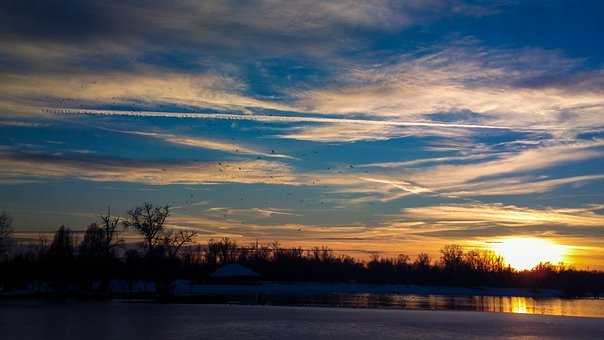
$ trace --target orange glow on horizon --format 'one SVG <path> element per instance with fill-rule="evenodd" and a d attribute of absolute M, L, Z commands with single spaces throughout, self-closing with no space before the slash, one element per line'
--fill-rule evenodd
<path fill-rule="evenodd" d="M 512 267 L 518 270 L 524 270 L 531 269 L 541 263 L 550 262 L 548 263 L 557 264 L 568 261 L 568 246 L 561 245 L 546 239 L 527 237 L 513 237 L 504 239 L 497 243 L 491 245 L 492 250 L 504 258 L 504 261 Z"/>

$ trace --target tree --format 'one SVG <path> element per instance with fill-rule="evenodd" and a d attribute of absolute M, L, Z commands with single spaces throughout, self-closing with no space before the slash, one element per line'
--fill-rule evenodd
<path fill-rule="evenodd" d="M 149 203 L 144 203 L 142 207 L 137 207 L 127 212 L 129 217 L 123 224 L 127 228 L 133 228 L 143 236 L 145 246 L 147 253 L 144 262 L 151 275 L 155 282 L 156 289 L 161 296 L 167 296 L 171 293 L 172 286 L 177 274 L 180 262 L 177 256 L 182 247 L 187 243 L 192 241 L 197 232 L 182 230 L 178 231 L 168 230 L 165 224 L 169 213 L 169 206 L 164 206 L 156 207 Z"/>
<path fill-rule="evenodd" d="M 74 255 L 73 238 L 71 230 L 65 226 L 61 226 L 56 232 L 49 248 L 46 254 L 47 266 L 48 273 L 51 280 L 51 284 L 55 289 L 62 290 L 68 288 L 69 284 L 75 273 L 74 262 Z"/>
<path fill-rule="evenodd" d="M 230 263 L 235 261 L 237 257 L 237 251 L 239 247 L 236 242 L 232 240 L 227 237 L 217 241 L 212 239 L 208 240 L 206 260 L 212 266 L 219 264 Z"/>
<path fill-rule="evenodd" d="M 58 260 L 67 260 L 72 259 L 74 254 L 73 239 L 72 233 L 70 229 L 62 225 L 55 233 L 53 240 L 49 248 L 48 252 L 48 256 L 53 259 Z"/>
<path fill-rule="evenodd" d="M 168 229 L 165 224 L 169 213 L 169 206 L 155 207 L 149 203 L 144 203 L 142 207 L 137 207 L 128 211 L 129 219 L 123 222 L 125 228 L 132 227 L 142 235 L 148 255 L 166 255 L 171 258 L 175 258 L 184 245 L 192 241 L 197 234 L 197 232 L 190 230 L 182 230 L 176 231 Z M 106 225 L 116 226 L 119 221 L 108 218 L 104 219 Z"/>
<path fill-rule="evenodd" d="M 100 215 L 100 224 L 94 223 L 90 224 L 86 230 L 82 241 L 79 247 L 78 261 L 81 266 L 78 272 L 81 277 L 81 284 L 87 288 L 97 280 L 100 284 L 99 289 L 103 291 L 109 289 L 112 270 L 115 260 L 114 248 L 120 244 L 118 229 L 121 221 L 119 217 L 112 217 L 109 209 L 106 215 Z"/>
<path fill-rule="evenodd" d="M 416 258 L 413 264 L 413 266 L 417 269 L 415 270 L 423 271 L 427 271 L 430 267 L 431 263 L 431 259 L 429 255 L 426 253 L 419 253 Z"/>
<path fill-rule="evenodd" d="M 443 267 L 447 271 L 453 272 L 458 271 L 462 267 L 464 263 L 463 258 L 464 254 L 462 246 L 453 244 L 454 245 L 445 245 L 441 251 L 441 259 Z"/>
<path fill-rule="evenodd" d="M 111 212 L 109 208 L 108 209 L 107 214 L 99 216 L 101 220 L 101 225 L 100 229 L 102 234 L 103 246 L 104 252 L 109 255 L 117 245 L 118 246 L 121 242 L 119 238 L 119 227 L 121 223 L 121 218 L 116 216 L 111 216 Z"/>
<path fill-rule="evenodd" d="M 121 220 L 119 217 L 112 217 L 109 209 L 107 215 L 100 215 L 101 224 L 94 223 L 90 224 L 85 233 L 84 238 L 80 246 L 80 256 L 87 257 L 110 258 L 113 256 L 113 249 L 122 241 L 118 239 L 119 235 L 119 231 L 118 228 L 120 224 Z"/>
<path fill-rule="evenodd" d="M 137 207 L 129 211 L 128 212 L 129 220 L 124 221 L 123 224 L 125 228 L 133 228 L 143 236 L 144 241 L 147 252 L 150 252 L 162 244 L 162 234 L 165 230 L 165 224 L 166 220 L 169 215 L 169 206 L 156 207 L 149 203 L 144 203 L 142 207 Z"/>
<path fill-rule="evenodd" d="M 9 250 L 12 243 L 12 236 L 13 232 L 12 225 L 12 219 L 7 213 L 3 212 L 0 216 L 0 257 L 8 255 Z"/>
<path fill-rule="evenodd" d="M 84 234 L 83 240 L 80 244 L 79 249 L 79 257 L 89 259 L 92 258 L 96 258 L 104 256 L 104 239 L 102 231 L 100 227 L 95 223 L 91 223 L 87 228 Z"/>
<path fill-rule="evenodd" d="M 162 233 L 162 245 L 167 254 L 171 258 L 175 258 L 178 254 L 181 249 L 186 243 L 190 243 L 194 238 L 197 234 L 197 232 L 190 230 L 181 230 L 176 232 L 171 230 L 167 230 Z"/>

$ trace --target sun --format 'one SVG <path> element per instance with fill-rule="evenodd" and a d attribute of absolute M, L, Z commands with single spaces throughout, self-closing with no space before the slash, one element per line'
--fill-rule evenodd
<path fill-rule="evenodd" d="M 492 249 L 498 254 L 503 257 L 505 262 L 515 269 L 520 270 L 531 269 L 540 263 L 549 262 L 553 264 L 557 264 L 564 261 L 568 251 L 567 247 L 548 240 L 537 238 L 524 237 L 520 238 L 507 238 L 495 243 L 491 244 Z"/>

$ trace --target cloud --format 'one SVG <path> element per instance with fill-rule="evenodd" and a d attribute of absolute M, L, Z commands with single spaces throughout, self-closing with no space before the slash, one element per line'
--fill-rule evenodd
<path fill-rule="evenodd" d="M 399 229 L 384 225 L 371 226 L 354 224 L 346 225 L 316 225 L 293 223 L 286 223 L 274 224 L 269 220 L 262 224 L 246 221 L 209 215 L 195 216 L 178 214 L 171 216 L 169 222 L 171 227 L 196 229 L 201 232 L 203 238 L 209 238 L 230 237 L 248 242 L 253 242 L 257 240 L 265 242 L 270 241 L 277 241 L 299 246 L 304 244 L 315 246 L 319 244 L 324 245 L 336 245 L 340 248 L 358 246 L 357 250 L 363 249 L 363 242 L 370 248 L 374 248 L 378 245 L 382 246 L 382 252 L 391 248 L 396 248 L 396 242 L 405 241 L 412 243 L 421 238 L 403 234 Z M 379 246 L 374 251 L 379 251 Z"/>
<path fill-rule="evenodd" d="M 0 177 L 6 180 L 43 179 L 54 179 L 74 178 L 92 181 L 113 182 L 133 182 L 151 185 L 186 184 L 241 183 L 290 184 L 295 185 L 299 183 L 289 167 L 282 163 L 262 160 L 246 161 L 200 162 L 182 162 L 177 164 L 164 162 L 144 162 L 128 161 L 121 159 L 101 159 L 71 158 L 58 156 L 29 154 L 17 154 L 2 152 L 0 156 L 0 163 L 3 167 L 0 171 Z"/>
<path fill-rule="evenodd" d="M 277 137 L 289 139 L 319 142 L 329 142 L 336 143 L 343 142 L 376 141 L 393 139 L 395 138 L 436 136 L 441 137 L 455 137 L 466 136 L 470 134 L 472 129 L 498 129 L 505 130 L 507 127 L 500 127 L 481 125 L 461 125 L 445 123 L 415 122 L 403 122 L 361 119 L 350 122 L 345 122 L 338 123 L 336 119 L 325 120 L 326 123 L 316 126 L 298 126 L 290 129 L 285 133 L 277 135 Z"/>
<path fill-rule="evenodd" d="M 523 144 L 519 151 L 489 152 L 488 148 L 476 154 L 403 162 L 367 165 L 322 171 L 300 171 L 283 162 L 263 161 L 187 162 L 172 163 L 162 162 L 138 162 L 87 155 L 71 156 L 31 154 L 3 152 L 1 161 L 4 166 L 1 176 L 4 181 L 20 181 L 41 178 L 63 178 L 72 176 L 93 181 L 122 181 L 149 184 L 259 183 L 289 185 L 326 186 L 331 199 L 341 205 L 350 206 L 374 202 L 388 202 L 412 195 L 451 197 L 515 195 L 547 192 L 564 185 L 585 183 L 604 179 L 603 174 L 585 174 L 570 176 L 544 177 L 543 170 L 572 163 L 591 160 L 602 156 L 601 148 L 604 144 L 599 140 L 546 145 L 535 147 Z M 161 133 L 126 131 L 127 132 L 164 140 L 170 143 L 237 153 L 270 156 L 288 160 L 289 156 L 264 152 L 258 149 L 217 141 Z M 433 165 L 454 160 L 462 160 L 463 164 Z M 368 166 L 377 169 L 368 172 Z"/>
<path fill-rule="evenodd" d="M 263 57 L 302 60 L 313 70 L 329 75 L 331 66 L 350 63 L 340 56 L 342 50 L 355 49 L 366 44 L 367 33 L 395 32 L 412 25 L 448 16 L 481 16 L 496 10 L 497 6 L 437 0 L 404 2 L 389 0 L 354 1 L 344 0 L 330 1 L 307 0 L 299 2 L 266 0 L 246 2 L 179 0 L 168 5 L 152 2 L 132 3 L 117 1 L 83 1 L 67 5 L 63 2 L 51 0 L 43 2 L 23 1 L 18 4 L 0 5 L 0 58 L 8 65 L 0 69 L 0 104 L 8 112 L 30 113 L 41 107 L 63 107 L 67 104 L 77 107 L 93 107 L 121 104 L 155 107 L 168 104 L 207 109 L 247 112 L 250 108 L 268 110 L 304 112 L 302 107 L 289 105 L 292 97 L 288 92 L 311 86 L 314 82 L 307 84 L 293 83 L 286 89 L 281 85 L 268 85 L 278 94 L 267 98 L 250 94 L 246 86 L 246 66 L 252 66 L 263 73 Z M 316 56 L 307 63 L 308 56 Z"/>
<path fill-rule="evenodd" d="M 42 107 L 98 107 L 119 104 L 137 104 L 151 110 L 165 104 L 212 110 L 249 113 L 255 109 L 288 112 L 350 115 L 360 114 L 375 118 L 436 125 L 434 114 L 467 111 L 476 115 L 471 120 L 457 115 L 450 125 L 510 127 L 523 130 L 530 126 L 558 134 L 571 130 L 602 126 L 604 76 L 601 70 L 586 71 L 582 60 L 567 58 L 559 52 L 537 49 L 489 49 L 468 38 L 459 38 L 457 43 L 420 49 L 397 56 L 350 58 L 343 51 L 365 45 L 369 33 L 398 32 L 407 27 L 451 16 L 482 16 L 497 12 L 502 3 L 487 4 L 470 1 L 330 1 L 307 0 L 301 2 L 262 0 L 243 3 L 239 2 L 179 0 L 168 5 L 151 2 L 135 3 L 82 1 L 67 8 L 63 1 L 31 2 L 0 6 L 0 52 L 9 66 L 1 70 L 0 102 L 7 111 L 27 112 Z M 380 140 L 421 133 L 421 129 L 404 129 L 353 126 L 345 122 L 323 121 L 324 126 L 305 126 L 279 137 L 328 142 L 343 141 Z M 250 89 L 245 69 L 251 65 L 263 74 L 263 56 L 307 60 L 309 55 L 319 56 L 307 64 L 322 75 L 311 81 L 268 82 L 272 95 L 264 97 Z M 433 129 L 432 135 L 448 136 L 448 129 Z"/>
<path fill-rule="evenodd" d="M 437 113 L 453 113 L 461 111 L 469 111 L 477 114 L 475 124 L 515 127 L 519 128 L 527 126 L 556 130 L 587 128 L 604 125 L 601 114 L 604 110 L 602 72 L 598 70 L 577 74 L 580 61 L 566 58 L 554 52 L 533 49 L 515 50 L 487 49 L 471 44 L 465 46 L 447 46 L 438 51 L 422 55 L 410 54 L 377 65 L 353 67 L 339 72 L 340 76 L 332 82 L 331 88 L 310 90 L 299 94 L 297 105 L 307 110 L 329 114 L 361 114 L 407 120 L 421 120 Z M 554 73 L 559 79 L 550 79 Z M 455 120 L 460 124 L 467 123 L 462 120 Z M 575 78 L 582 79 L 579 83 Z"/>
<path fill-rule="evenodd" d="M 541 193 L 548 192 L 562 186 L 571 184 L 576 185 L 584 185 L 589 182 L 604 180 L 604 174 L 600 175 L 593 175 L 575 176 L 550 179 L 546 179 L 531 177 L 514 177 L 483 181 L 476 183 L 470 183 L 453 187 L 447 188 L 447 192 L 443 195 L 451 197 L 484 196 L 499 196 L 522 195 Z"/>
<path fill-rule="evenodd" d="M 294 213 L 289 209 L 269 208 L 236 208 L 218 207 L 214 207 L 206 210 L 213 215 L 218 216 L 228 217 L 249 218 L 270 218 L 276 216 L 301 216 L 298 214 Z"/>
<path fill-rule="evenodd" d="M 55 108 L 76 103 L 80 105 L 110 105 L 139 103 L 156 105 L 166 104 L 203 107 L 223 110 L 227 109 L 241 111 L 248 107 L 278 110 L 289 110 L 288 106 L 268 101 L 259 100 L 240 94 L 245 87 L 235 79 L 211 74 L 192 75 L 180 73 L 156 72 L 85 74 L 36 75 L 5 74 L 0 82 L 0 103 L 6 102 L 40 109 L 51 107 Z"/>
<path fill-rule="evenodd" d="M 592 141 L 564 144 L 530 149 L 505 156 L 499 159 L 482 162 L 457 165 L 442 165 L 431 168 L 423 169 L 410 176 L 411 180 L 435 188 L 447 189 L 447 187 L 463 184 L 471 184 L 482 179 L 511 174 L 525 173 L 558 165 L 601 157 L 604 153 L 598 149 L 604 146 L 604 141 Z"/>
<path fill-rule="evenodd" d="M 50 125 L 48 123 L 44 123 L 26 120 L 12 120 L 0 119 L 0 126 L 7 127 L 28 127 L 30 128 L 45 127 Z"/>
<path fill-rule="evenodd" d="M 362 119 L 300 115 L 270 114 L 272 115 L 254 114 L 212 113 L 202 112 L 183 112 L 161 111 L 138 111 L 116 110 L 79 109 L 69 108 L 48 108 L 47 112 L 61 114 L 121 116 L 142 117 L 182 118 L 210 120 L 214 119 L 233 120 L 246 120 L 262 122 L 285 123 L 311 123 L 356 124 L 361 124 L 373 126 L 390 127 L 425 127 L 446 128 L 479 129 L 507 130 L 511 128 L 505 126 L 466 124 L 431 122 L 402 121 L 390 120 Z M 530 128 L 525 129 L 529 131 L 534 130 Z"/>
<path fill-rule="evenodd" d="M 513 205 L 493 204 L 478 204 L 452 205 L 445 205 L 411 208 L 404 208 L 400 214 L 404 218 L 429 224 L 451 227 L 460 226 L 492 226 L 519 227 L 557 225 L 572 227 L 591 227 L 600 228 L 604 226 L 604 215 L 595 213 L 595 211 L 604 209 L 603 205 L 596 205 L 579 208 L 556 209 L 552 208 L 538 209 L 519 207 Z"/>
<path fill-rule="evenodd" d="M 592 174 L 552 177 L 543 175 L 551 172 L 550 169 L 559 166 L 565 166 L 574 162 L 585 162 L 602 157 L 604 143 L 600 140 L 564 143 L 533 147 L 524 145 L 519 150 L 509 149 L 505 151 L 495 152 L 489 148 L 460 156 L 430 158 L 400 162 L 392 162 L 356 165 L 354 169 L 347 169 L 342 173 L 333 174 L 327 173 L 320 174 L 321 183 L 342 186 L 330 192 L 334 194 L 356 195 L 356 197 L 344 197 L 344 204 L 349 205 L 380 201 L 385 202 L 413 195 L 419 195 L 449 198 L 522 195 L 547 192 L 568 184 L 581 185 L 590 182 L 604 180 L 604 174 Z M 445 164 L 453 161 L 464 161 L 460 164 Z"/>
<path fill-rule="evenodd" d="M 408 161 L 394 162 L 390 162 L 372 163 L 357 165 L 358 168 L 404 168 L 419 167 L 426 164 L 439 163 L 445 163 L 455 161 L 481 160 L 486 158 L 493 157 L 493 155 L 485 154 L 481 155 L 480 154 L 476 155 L 455 156 L 445 157 L 441 157 L 429 158 L 417 159 Z"/>
<path fill-rule="evenodd" d="M 243 154 L 273 158 L 282 158 L 293 159 L 293 157 L 283 154 L 279 154 L 272 152 L 265 152 L 255 148 L 238 144 L 223 141 L 204 138 L 183 136 L 179 135 L 153 132 L 130 131 L 107 129 L 107 130 L 115 132 L 137 135 L 159 139 L 165 142 L 173 144 L 205 149 L 221 151 L 236 154 Z"/>
<path fill-rule="evenodd" d="M 292 51 L 312 51 L 345 47 L 358 40 L 358 32 L 395 31 L 414 24 L 433 20 L 446 16 L 482 16 L 495 10 L 495 6 L 470 4 L 460 1 L 453 2 L 440 0 L 418 1 L 370 0 L 366 1 L 338 0 L 327 2 L 316 0 L 291 1 L 259 0 L 246 2 L 232 1 L 206 1 L 180 0 L 165 4 L 156 2 L 90 1 L 81 1 L 67 5 L 61 1 L 50 0 L 45 2 L 23 1 L 0 6 L 0 30 L 8 41 L 59 42 L 67 46 L 91 46 L 111 42 L 118 46 L 132 45 L 149 49 L 160 48 L 183 49 L 218 48 L 258 54 L 268 49 L 271 53 Z M 290 44 L 295 38 L 296 44 Z"/>
<path fill-rule="evenodd" d="M 604 180 L 604 174 L 587 174 L 564 176 L 558 174 L 554 177 L 544 175 L 557 166 L 565 166 L 574 162 L 585 162 L 600 158 L 604 155 L 602 148 L 604 144 L 601 140 L 579 142 L 553 143 L 535 147 L 524 145 L 518 150 L 507 148 L 506 151 L 494 152 L 488 148 L 481 151 L 459 156 L 421 159 L 403 162 L 391 162 L 359 165 L 332 179 L 332 183 L 339 183 L 344 189 L 333 190 L 334 194 L 357 194 L 356 198 L 347 197 L 345 200 L 347 205 L 380 201 L 385 202 L 412 195 L 419 195 L 450 198 L 523 195 L 548 192 L 565 185 L 583 185 L 589 182 Z M 323 183 L 329 183 L 329 174 L 321 175 Z M 357 170 L 374 168 L 370 175 L 367 171 L 361 173 Z M 438 164 L 462 160 L 462 164 Z"/>

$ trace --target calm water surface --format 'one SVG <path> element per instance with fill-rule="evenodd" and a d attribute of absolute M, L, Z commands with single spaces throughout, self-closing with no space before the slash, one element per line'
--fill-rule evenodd
<path fill-rule="evenodd" d="M 570 317 L 505 313 L 481 313 L 461 311 L 434 311 L 391 309 L 353 308 L 324 308 L 256 305 L 131 303 L 80 301 L 38 301 L 26 300 L 0 301 L 0 340 L 100 340 L 115 339 L 136 340 L 140 339 L 183 340 L 217 339 L 224 340 L 256 339 L 269 340 L 283 339 L 292 340 L 324 340 L 454 339 L 604 339 L 604 319 L 584 317 Z M 438 307 L 440 302 L 433 302 Z M 430 298 L 436 301 L 440 298 Z"/>
<path fill-rule="evenodd" d="M 512 297 L 480 296 L 408 295 L 386 294 L 331 294 L 316 296 L 265 295 L 218 295 L 208 296 L 200 302 L 244 304 L 262 304 L 275 305 L 368 308 L 391 309 L 426 310 L 454 310 L 532 314 L 570 316 L 604 317 L 604 299 L 572 299 L 550 298 Z"/>

